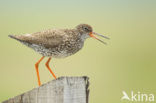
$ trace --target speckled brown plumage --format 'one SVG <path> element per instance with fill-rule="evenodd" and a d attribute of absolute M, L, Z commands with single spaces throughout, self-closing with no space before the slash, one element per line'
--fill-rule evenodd
<path fill-rule="evenodd" d="M 43 60 L 45 56 L 49 57 L 49 58 L 45 65 L 47 65 L 46 66 L 54 78 L 56 79 L 56 77 L 52 70 L 50 69 L 49 64 L 51 57 L 60 58 L 66 57 L 76 53 L 77 52 L 83 47 L 84 43 L 84 42 L 87 38 L 92 37 L 96 39 L 105 44 L 106 44 L 105 42 L 101 40 L 94 36 L 95 35 L 102 36 L 100 37 L 109 38 L 100 34 L 93 32 L 92 27 L 87 24 L 81 24 L 72 29 L 51 29 L 43 31 L 30 34 L 20 35 L 10 35 L 8 36 L 19 41 L 25 45 L 33 49 L 37 52 L 43 55 L 43 56 L 35 65 L 38 81 L 39 86 L 41 85 L 39 73 L 38 67 L 40 62 Z"/>
<path fill-rule="evenodd" d="M 76 27 L 77 28 L 71 29 L 51 29 L 43 31 L 30 34 L 20 35 L 10 35 L 11 38 L 13 38 L 17 40 L 38 52 L 44 56 L 46 56 L 50 57 L 51 56 L 56 58 L 60 58 L 72 55 L 73 54 L 74 54 L 82 48 L 84 43 L 84 40 L 89 37 L 89 33 L 93 31 L 92 30 L 91 26 L 90 26 L 86 24 L 81 24 Z"/>

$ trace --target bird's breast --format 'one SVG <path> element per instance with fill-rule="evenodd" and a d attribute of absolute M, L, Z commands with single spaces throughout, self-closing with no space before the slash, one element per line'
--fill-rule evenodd
<path fill-rule="evenodd" d="M 52 57 L 59 58 L 63 58 L 74 54 L 80 50 L 83 46 L 84 42 L 80 39 L 68 39 L 58 45 L 56 46 L 49 47 L 45 47 L 45 46 L 41 44 L 42 45 L 38 44 L 40 45 L 36 44 L 27 44 L 27 45 L 28 46 L 35 50 L 37 52 L 43 55 L 43 56 Z M 24 43 L 25 45 L 26 45 L 26 43 Z"/>
<path fill-rule="evenodd" d="M 84 42 L 80 41 L 74 41 L 70 40 L 72 41 L 65 41 L 65 43 L 60 45 L 57 49 L 58 52 L 61 52 L 58 54 L 62 55 L 63 53 L 63 56 L 66 56 L 64 57 L 72 55 L 79 51 L 83 46 Z"/>

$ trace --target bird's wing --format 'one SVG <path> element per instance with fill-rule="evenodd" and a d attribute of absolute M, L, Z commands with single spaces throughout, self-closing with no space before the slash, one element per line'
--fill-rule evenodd
<path fill-rule="evenodd" d="M 50 30 L 46 30 L 41 32 L 37 32 L 32 34 L 28 34 L 16 36 L 11 37 L 20 41 L 26 42 L 32 44 L 43 45 L 44 47 L 51 48 L 55 47 L 60 44 L 63 43 L 63 42 L 65 39 L 66 38 L 65 33 L 63 29 L 62 30 L 58 29 L 60 30 L 48 29 Z"/>

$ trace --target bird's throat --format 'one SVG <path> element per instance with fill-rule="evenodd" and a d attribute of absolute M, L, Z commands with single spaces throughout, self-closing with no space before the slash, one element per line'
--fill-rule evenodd
<path fill-rule="evenodd" d="M 84 41 L 88 38 L 91 37 L 87 34 L 82 34 L 81 36 L 81 40 Z"/>

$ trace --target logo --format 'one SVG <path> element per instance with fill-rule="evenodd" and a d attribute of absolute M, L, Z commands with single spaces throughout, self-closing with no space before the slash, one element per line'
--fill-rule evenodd
<path fill-rule="evenodd" d="M 152 94 L 149 94 L 138 92 L 131 91 L 130 95 L 129 95 L 124 91 L 122 91 L 123 96 L 122 96 L 121 100 L 126 100 L 130 101 L 134 102 L 132 101 L 138 102 L 136 101 L 141 102 L 153 102 L 154 100 L 154 94 L 150 93 Z"/>

